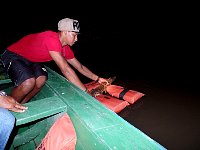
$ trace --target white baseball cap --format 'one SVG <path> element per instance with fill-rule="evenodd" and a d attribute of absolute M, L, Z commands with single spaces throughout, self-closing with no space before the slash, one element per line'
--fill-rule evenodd
<path fill-rule="evenodd" d="M 72 19 L 68 18 L 65 18 L 61 20 L 58 22 L 58 30 L 61 31 L 70 31 L 79 33 L 80 28 L 79 23 L 77 20 Z"/>

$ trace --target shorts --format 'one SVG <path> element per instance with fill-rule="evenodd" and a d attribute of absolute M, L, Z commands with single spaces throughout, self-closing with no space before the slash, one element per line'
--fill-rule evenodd
<path fill-rule="evenodd" d="M 41 63 L 33 62 L 32 62 L 21 56 L 17 54 L 7 50 L 6 49 L 2 55 L 2 56 L 1 60 L 6 71 L 9 76 L 9 77 L 15 85 L 16 86 L 20 85 L 20 84 L 26 80 L 34 77 L 37 78 L 40 76 L 46 76 L 48 79 L 48 74 L 45 68 Z"/>

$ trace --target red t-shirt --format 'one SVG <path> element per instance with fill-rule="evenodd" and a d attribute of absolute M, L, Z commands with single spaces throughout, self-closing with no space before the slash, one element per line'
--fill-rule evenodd
<path fill-rule="evenodd" d="M 53 60 L 49 53 L 49 51 L 54 51 L 61 52 L 63 56 L 67 59 L 71 59 L 74 58 L 74 54 L 70 47 L 70 46 L 67 45 L 63 47 L 62 46 L 59 40 L 59 37 L 57 32 L 49 31 L 44 31 L 44 32 L 32 34 L 25 36 L 21 39 L 10 46 L 6 48 L 9 50 L 33 62 L 45 62 Z"/>

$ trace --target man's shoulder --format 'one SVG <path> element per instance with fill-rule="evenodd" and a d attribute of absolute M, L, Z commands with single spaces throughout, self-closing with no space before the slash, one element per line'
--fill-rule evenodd
<path fill-rule="evenodd" d="M 40 34 L 45 35 L 57 35 L 57 32 L 51 31 L 52 30 L 48 30 L 46 31 L 40 32 Z"/>
<path fill-rule="evenodd" d="M 57 32 L 56 32 L 49 30 L 47 31 L 41 32 L 38 34 L 38 38 L 39 37 L 48 41 L 49 40 L 58 40 L 58 36 Z"/>

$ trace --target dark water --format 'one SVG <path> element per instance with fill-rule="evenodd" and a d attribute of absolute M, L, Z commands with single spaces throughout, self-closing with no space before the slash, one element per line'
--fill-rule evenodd
<path fill-rule="evenodd" d="M 129 80 L 123 80 L 123 84 L 131 89 L 143 92 L 146 95 L 140 99 L 130 106 L 129 106 L 119 113 L 119 115 L 155 140 L 168 149 L 179 150 L 186 150 L 190 149 L 195 150 L 199 149 L 199 141 L 200 143 L 199 135 L 200 131 L 199 127 L 200 123 L 199 118 L 200 112 L 199 108 L 200 104 L 199 100 L 200 100 L 199 92 L 195 90 L 188 89 L 178 86 L 179 87 L 160 85 L 150 84 L 139 81 Z"/>

